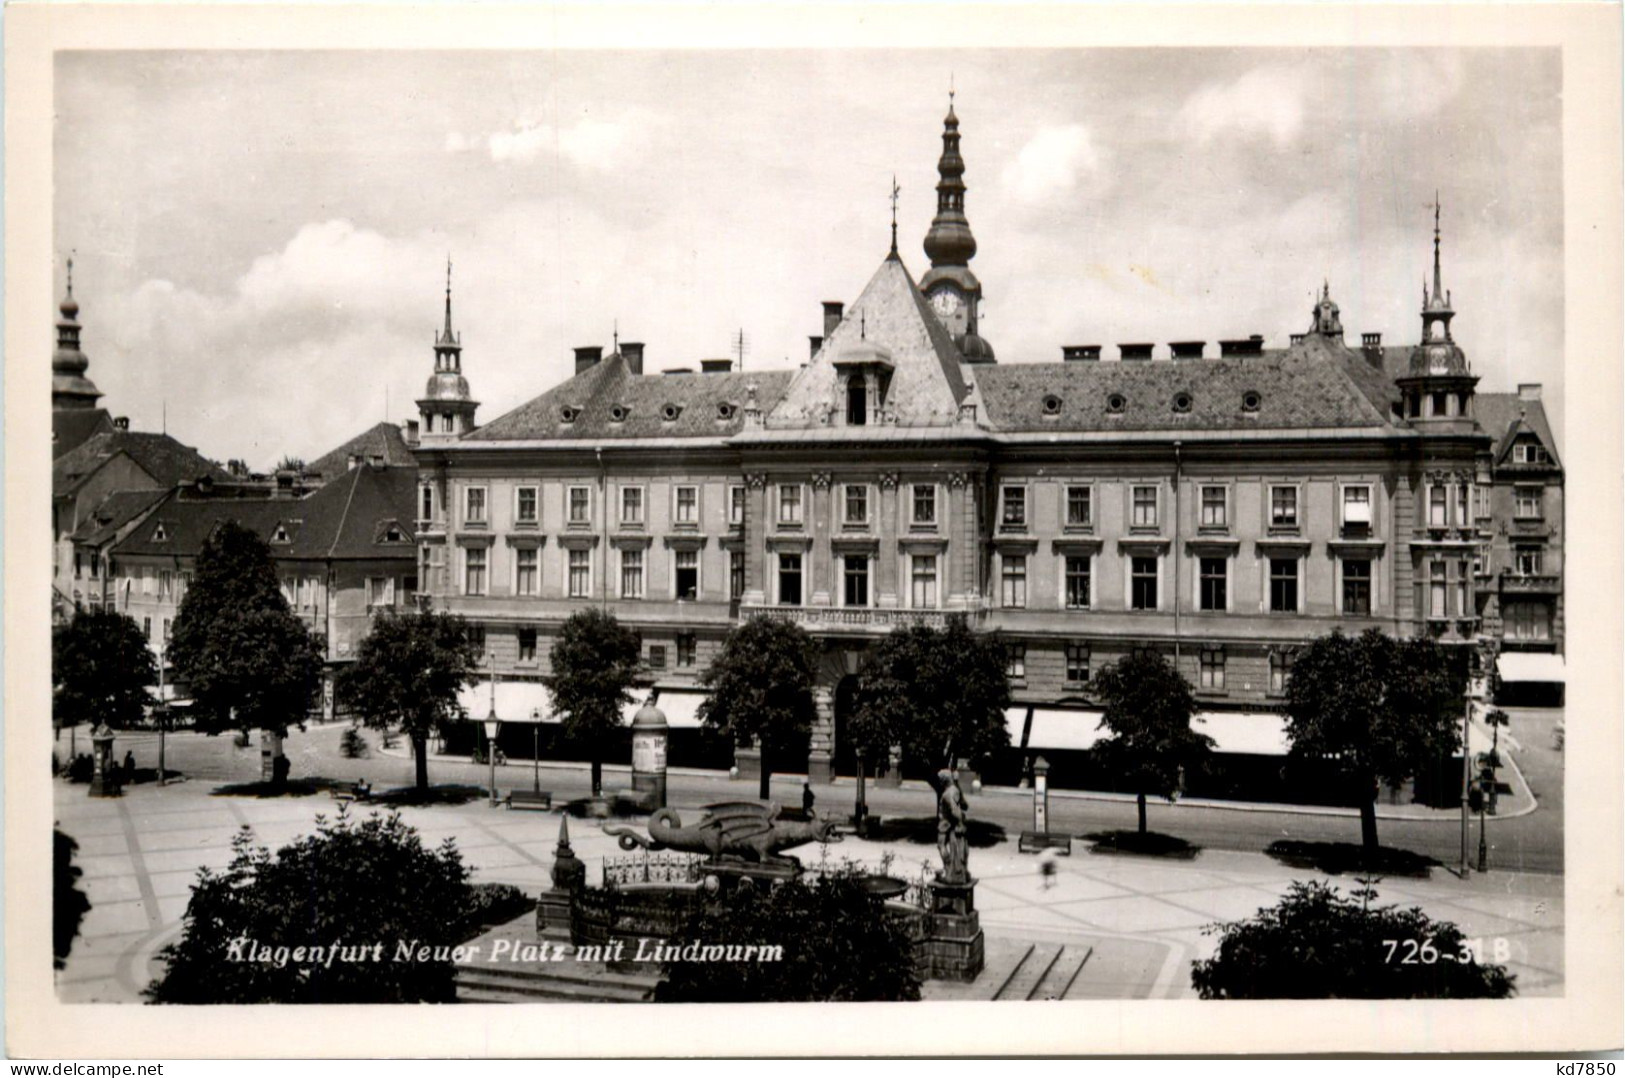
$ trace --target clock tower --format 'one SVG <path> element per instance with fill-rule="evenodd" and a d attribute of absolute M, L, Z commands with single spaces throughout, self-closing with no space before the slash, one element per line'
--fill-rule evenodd
<path fill-rule="evenodd" d="M 993 348 L 978 335 L 979 305 L 983 294 L 980 282 L 967 265 L 978 249 L 964 211 L 964 162 L 960 154 L 958 123 L 950 91 L 950 107 L 944 122 L 943 149 L 938 165 L 939 174 L 937 211 L 923 244 L 932 266 L 919 285 L 940 321 L 949 329 L 966 362 L 994 362 Z"/>

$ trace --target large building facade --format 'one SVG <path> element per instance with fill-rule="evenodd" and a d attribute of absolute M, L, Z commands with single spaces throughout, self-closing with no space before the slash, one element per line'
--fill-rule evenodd
<path fill-rule="evenodd" d="M 1372 333 L 1350 344 L 1328 286 L 1286 348 L 1266 348 L 1264 338 L 1172 342 L 1164 359 L 1150 343 L 1061 346 L 1056 361 L 999 364 L 977 321 L 983 286 L 975 275 L 957 118 L 951 106 L 944 130 L 937 212 L 924 244 L 932 266 L 917 282 L 893 245 L 853 303 L 826 303 L 808 362 L 796 371 L 742 372 L 708 359 L 695 370 L 645 372 L 642 344 L 576 349 L 575 377 L 480 427 L 449 311 L 420 413 L 417 532 L 421 591 L 483 627 L 491 670 L 516 706 L 544 715 L 548 648 L 560 622 L 585 604 L 600 604 L 641 632 L 650 676 L 666 709 L 691 718 L 697 678 L 733 624 L 755 613 L 797 621 L 824 647 L 808 770 L 818 780 L 849 766 L 841 714 L 868 645 L 895 626 L 960 616 L 1006 641 L 1013 694 L 1011 741 L 1020 751 L 1086 749 L 1098 735 L 1089 687 L 1094 670 L 1136 649 L 1153 649 L 1173 660 L 1195 688 L 1222 751 L 1265 755 L 1281 751 L 1279 707 L 1295 647 L 1334 628 L 1422 634 L 1463 646 L 1489 632 L 1510 647 L 1562 651 L 1562 470 L 1536 387 L 1484 395 L 1454 335 L 1436 210 L 1431 284 L 1423 292 L 1420 344 L 1389 347 Z"/>

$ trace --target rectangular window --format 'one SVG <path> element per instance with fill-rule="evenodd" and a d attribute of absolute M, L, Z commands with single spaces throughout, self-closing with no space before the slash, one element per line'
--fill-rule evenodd
<path fill-rule="evenodd" d="M 1476 613 L 1471 597 L 1471 579 L 1469 575 L 1470 562 L 1464 560 L 1457 563 L 1456 589 L 1456 617 L 1461 618 L 1471 617 Z"/>
<path fill-rule="evenodd" d="M 1154 528 L 1158 527 L 1157 510 L 1157 489 L 1153 486 L 1135 486 L 1132 490 L 1132 505 L 1131 526 L 1135 528 Z"/>
<path fill-rule="evenodd" d="M 869 605 L 869 560 L 867 556 L 854 555 L 842 557 L 843 573 L 843 595 L 844 605 L 851 607 L 863 607 Z"/>
<path fill-rule="evenodd" d="M 802 489 L 799 484 L 781 484 L 779 488 L 779 509 L 778 520 L 781 525 L 800 526 L 803 521 Z"/>
<path fill-rule="evenodd" d="M 1541 574 L 1543 558 L 1541 546 L 1520 546 L 1515 548 L 1514 561 L 1516 574 L 1524 576 Z"/>
<path fill-rule="evenodd" d="M 676 525 L 691 527 L 698 524 L 698 488 L 693 486 L 678 486 L 675 492 L 675 500 L 674 521 Z"/>
<path fill-rule="evenodd" d="M 1464 483 L 1457 485 L 1456 512 L 1456 522 L 1458 527 L 1470 527 L 1472 523 L 1469 511 L 1470 490 L 1472 489 L 1469 484 Z"/>
<path fill-rule="evenodd" d="M 648 666 L 652 669 L 659 670 L 666 668 L 666 648 L 662 645 L 650 645 L 648 655 Z"/>
<path fill-rule="evenodd" d="M 1200 527 L 1217 529 L 1227 527 L 1227 492 L 1224 486 L 1202 486 L 1201 491 Z"/>
<path fill-rule="evenodd" d="M 589 487 L 570 487 L 567 496 L 568 500 L 567 519 L 570 525 L 586 525 L 591 523 L 591 491 Z"/>
<path fill-rule="evenodd" d="M 1002 555 L 1000 559 L 1001 563 L 1001 591 L 1002 605 L 1007 608 L 1024 608 L 1027 602 L 1027 563 L 1025 555 Z"/>
<path fill-rule="evenodd" d="M 1551 633 L 1550 627 L 1551 615 L 1550 607 L 1543 603 L 1527 602 L 1509 602 L 1504 606 L 1505 635 L 1516 640 L 1544 641 L 1550 639 Z"/>
<path fill-rule="evenodd" d="M 1006 646 L 1007 660 L 1007 677 L 1014 679 L 1025 679 L 1025 644 L 1013 643 Z"/>
<path fill-rule="evenodd" d="M 868 520 L 867 510 L 868 506 L 868 487 L 862 484 L 847 484 L 844 488 L 844 523 L 851 525 L 865 525 Z"/>
<path fill-rule="evenodd" d="M 696 663 L 696 636 L 691 633 L 679 633 L 676 638 L 676 666 L 681 667 L 693 667 Z"/>
<path fill-rule="evenodd" d="M 1199 606 L 1202 611 L 1223 611 L 1227 609 L 1227 559 L 1220 557 L 1201 557 L 1199 561 Z"/>
<path fill-rule="evenodd" d="M 847 408 L 846 421 L 849 426 L 866 425 L 868 411 L 867 402 L 866 385 L 861 377 L 851 377 L 848 382 L 847 391 Z"/>
<path fill-rule="evenodd" d="M 912 523 L 916 525 L 934 525 L 936 521 L 936 486 L 932 484 L 915 484 L 912 488 Z"/>
<path fill-rule="evenodd" d="M 1208 648 L 1201 651 L 1199 657 L 1199 688 L 1206 690 L 1222 690 L 1225 686 L 1225 652 L 1219 648 Z"/>
<path fill-rule="evenodd" d="M 1068 683 L 1077 684 L 1087 683 L 1090 676 L 1090 649 L 1086 644 L 1070 643 L 1066 645 L 1066 655 L 1065 678 Z"/>
<path fill-rule="evenodd" d="M 1299 525 L 1298 510 L 1298 489 L 1294 486 L 1272 486 L 1271 491 L 1271 512 L 1270 523 L 1273 528 L 1295 528 Z"/>
<path fill-rule="evenodd" d="M 1025 486 L 1004 486 L 1001 495 L 1001 530 L 1014 531 L 1025 530 L 1027 521 Z"/>
<path fill-rule="evenodd" d="M 142 630 L 144 635 L 150 643 L 152 639 L 152 618 L 150 616 L 142 618 Z"/>
<path fill-rule="evenodd" d="M 567 590 L 570 598 L 586 598 L 590 595 L 591 581 L 590 551 L 585 549 L 570 549 L 568 553 L 567 570 Z"/>
<path fill-rule="evenodd" d="M 173 589 L 173 575 L 171 571 L 167 570 L 160 570 L 158 577 L 158 595 L 160 599 L 166 599 L 170 597 Z"/>
<path fill-rule="evenodd" d="M 523 663 L 532 663 L 536 662 L 537 632 L 535 628 L 519 628 L 517 636 L 518 662 Z"/>
<path fill-rule="evenodd" d="M 516 523 L 523 525 L 535 525 L 538 520 L 538 491 L 536 487 L 530 486 L 517 487 L 516 496 L 515 517 Z"/>
<path fill-rule="evenodd" d="M 171 619 L 166 617 L 162 619 L 162 640 L 167 643 L 170 639 L 171 631 Z"/>
<path fill-rule="evenodd" d="M 533 596 L 537 594 L 539 553 L 536 547 L 515 547 L 515 594 L 521 596 Z"/>
<path fill-rule="evenodd" d="M 1158 559 L 1154 556 L 1136 556 L 1131 558 L 1131 608 L 1137 610 L 1156 610 L 1158 605 Z"/>
<path fill-rule="evenodd" d="M 694 550 L 680 550 L 675 552 L 675 598 L 679 600 L 697 600 L 699 583 L 699 552 Z"/>
<path fill-rule="evenodd" d="M 370 577 L 367 581 L 367 602 L 369 607 L 392 606 L 394 601 L 394 578 Z"/>
<path fill-rule="evenodd" d="M 473 596 L 484 595 L 486 591 L 486 576 L 488 561 L 486 548 L 481 547 L 470 547 L 465 550 L 465 583 L 464 594 Z"/>
<path fill-rule="evenodd" d="M 1342 561 L 1343 579 L 1343 614 L 1353 616 L 1368 616 L 1371 612 L 1372 564 L 1370 560 L 1358 559 L 1351 559 Z"/>
<path fill-rule="evenodd" d="M 1274 695 L 1284 695 L 1292 666 L 1293 652 L 1289 651 L 1271 651 L 1269 658 L 1269 694 Z"/>
<path fill-rule="evenodd" d="M 729 597 L 736 600 L 742 598 L 745 590 L 745 555 L 742 550 L 729 551 L 730 571 Z"/>
<path fill-rule="evenodd" d="M 620 518 L 623 526 L 641 526 L 644 522 L 644 490 L 640 487 L 622 487 L 621 492 L 621 511 Z"/>
<path fill-rule="evenodd" d="M 1439 618 L 1448 617 L 1448 588 L 1446 563 L 1442 561 L 1430 562 L 1429 575 L 1429 616 Z"/>
<path fill-rule="evenodd" d="M 311 610 L 315 604 L 316 578 L 307 576 L 300 580 L 300 607 Z"/>
<path fill-rule="evenodd" d="M 473 650 L 482 657 L 482 663 L 486 650 L 486 632 L 483 624 L 470 624 L 467 629 L 467 638 Z"/>
<path fill-rule="evenodd" d="M 1539 520 L 1542 516 L 1542 487 L 1516 487 L 1515 500 L 1515 515 L 1517 519 L 1532 519 Z"/>
<path fill-rule="evenodd" d="M 431 521 L 433 517 L 433 486 L 426 485 L 421 488 L 420 519 L 425 522 Z"/>
<path fill-rule="evenodd" d="M 937 555 L 912 555 L 910 559 L 911 605 L 916 608 L 930 609 L 937 607 Z"/>
<path fill-rule="evenodd" d="M 782 605 L 800 606 L 802 601 L 802 562 L 803 556 L 799 553 L 782 553 L 778 555 L 779 575 L 778 601 Z"/>
<path fill-rule="evenodd" d="M 1442 484 L 1432 484 L 1429 489 L 1428 512 L 1428 523 L 1430 527 L 1444 527 L 1448 525 L 1448 489 Z"/>
<path fill-rule="evenodd" d="M 1344 526 L 1368 527 L 1372 524 L 1371 491 L 1369 486 L 1361 485 L 1343 487 L 1343 522 Z"/>
<path fill-rule="evenodd" d="M 1269 558 L 1270 582 L 1270 611 L 1278 613 L 1294 613 L 1298 611 L 1299 585 L 1299 564 L 1296 558 Z"/>
<path fill-rule="evenodd" d="M 746 487 L 735 485 L 728 488 L 728 522 L 731 527 L 743 527 L 746 513 Z"/>
<path fill-rule="evenodd" d="M 478 487 L 471 487 L 465 489 L 465 524 L 483 524 L 487 522 L 486 489 Z"/>
<path fill-rule="evenodd" d="M 624 548 L 620 551 L 621 575 L 621 596 L 625 599 L 640 599 L 644 597 L 644 550 Z"/>
<path fill-rule="evenodd" d="M 1091 488 L 1087 486 L 1068 486 L 1066 490 L 1066 527 L 1086 527 L 1092 525 L 1092 495 Z"/>
<path fill-rule="evenodd" d="M 1065 585 L 1065 606 L 1069 609 L 1088 609 L 1091 605 L 1092 587 L 1091 558 L 1087 555 L 1068 555 L 1065 559 L 1064 567 Z"/>

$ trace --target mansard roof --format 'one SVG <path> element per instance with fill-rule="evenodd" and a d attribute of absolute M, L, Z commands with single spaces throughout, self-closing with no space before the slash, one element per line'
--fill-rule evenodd
<path fill-rule="evenodd" d="M 1490 393 L 1480 392 L 1475 394 L 1475 410 L 1480 426 L 1496 441 L 1493 457 L 1497 464 L 1505 461 L 1517 436 L 1524 432 L 1532 433 L 1539 438 L 1555 466 L 1562 467 L 1557 446 L 1541 401 L 1524 399 L 1517 393 Z"/>
<path fill-rule="evenodd" d="M 399 425 L 387 421 L 379 423 L 318 458 L 306 466 L 305 473 L 318 475 L 324 483 L 337 478 L 350 470 L 350 458 L 355 457 L 364 463 L 368 458 L 381 458 L 385 466 L 415 466 L 415 459 L 407 446 Z"/>
<path fill-rule="evenodd" d="M 757 407 L 765 412 L 778 403 L 794 371 L 746 371 L 649 375 L 633 374 L 622 355 L 617 352 L 538 397 L 470 433 L 460 441 L 467 443 L 498 441 L 575 440 L 590 443 L 629 439 L 676 438 L 725 438 L 742 430 L 744 408 L 754 383 Z"/>
<path fill-rule="evenodd" d="M 835 362 L 845 350 L 872 341 L 888 350 L 893 367 L 885 405 L 899 427 L 952 425 L 958 422 L 959 406 L 972 394 L 960 367 L 961 358 L 949 332 L 931 310 L 899 256 L 888 256 L 808 365 L 797 372 L 781 400 L 764 418 L 768 429 L 814 428 L 826 425 L 840 395 Z"/>
<path fill-rule="evenodd" d="M 164 489 L 149 489 L 136 491 L 121 491 L 110 493 L 83 518 L 70 538 L 75 542 L 95 546 L 105 542 L 127 524 L 140 516 L 170 493 Z"/>

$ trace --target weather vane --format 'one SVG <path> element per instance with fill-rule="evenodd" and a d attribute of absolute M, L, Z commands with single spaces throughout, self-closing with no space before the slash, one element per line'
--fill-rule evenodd
<path fill-rule="evenodd" d="M 897 211 L 900 188 L 897 183 L 894 173 L 890 198 L 892 210 L 891 219 L 891 255 L 897 255 Z"/>

